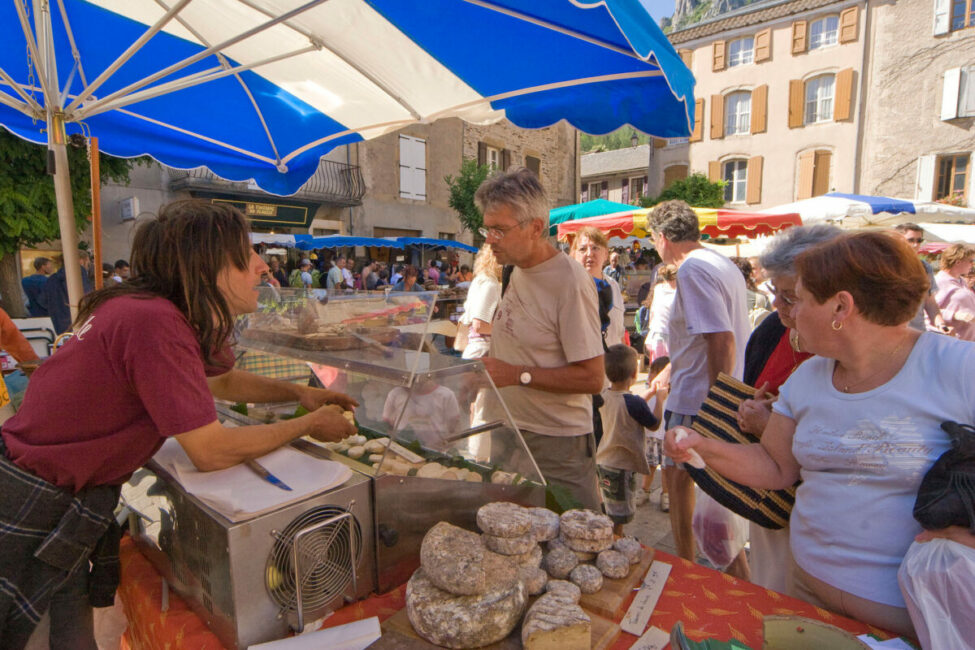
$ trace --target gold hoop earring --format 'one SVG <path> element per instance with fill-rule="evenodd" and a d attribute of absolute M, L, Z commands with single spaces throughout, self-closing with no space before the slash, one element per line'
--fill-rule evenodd
<path fill-rule="evenodd" d="M 842 323 L 835 320 L 833 320 L 831 324 L 831 326 L 834 331 L 838 331 L 842 329 L 843 324 Z"/>

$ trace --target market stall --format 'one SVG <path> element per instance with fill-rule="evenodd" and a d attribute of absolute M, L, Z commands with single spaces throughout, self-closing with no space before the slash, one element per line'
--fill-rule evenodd
<path fill-rule="evenodd" d="M 852 229 L 866 227 L 890 227 L 899 223 L 937 220 L 967 223 L 975 223 L 975 210 L 936 202 L 917 201 L 880 196 L 852 194 L 833 192 L 777 206 L 759 212 L 766 213 L 797 212 L 806 224 L 829 222 L 844 228 Z"/>

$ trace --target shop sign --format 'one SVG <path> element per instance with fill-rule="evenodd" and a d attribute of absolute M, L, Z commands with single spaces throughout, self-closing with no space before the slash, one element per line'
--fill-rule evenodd
<path fill-rule="evenodd" d="M 309 227 L 311 216 L 308 207 L 297 205 L 236 200 L 216 198 L 210 200 L 215 203 L 228 203 L 242 211 L 255 226 L 274 227 L 286 226 L 291 227 Z"/>

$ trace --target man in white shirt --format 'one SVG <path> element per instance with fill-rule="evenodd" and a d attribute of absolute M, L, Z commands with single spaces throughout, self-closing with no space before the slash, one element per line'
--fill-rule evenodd
<path fill-rule="evenodd" d="M 654 243 L 664 263 L 678 266 L 676 295 L 668 330 L 670 365 L 654 379 L 653 385 L 670 385 L 670 394 L 664 415 L 666 428 L 690 424 L 720 371 L 741 379 L 743 371 L 745 348 L 750 332 L 745 281 L 739 269 L 728 258 L 701 246 L 698 217 L 684 201 L 672 200 L 660 204 L 654 208 L 649 221 Z M 671 522 L 678 554 L 693 563 L 696 556 L 692 525 L 695 501 L 693 480 L 683 468 L 664 462 L 663 477 L 669 488 Z M 747 565 L 743 555 L 727 570 L 732 574 L 747 578 Z"/>
<path fill-rule="evenodd" d="M 333 260 L 326 279 L 326 287 L 328 290 L 341 289 L 344 279 L 343 268 L 345 264 L 345 258 L 340 256 Z"/>
<path fill-rule="evenodd" d="M 482 184 L 474 197 L 485 218 L 481 231 L 500 264 L 515 266 L 494 316 L 490 354 L 482 360 L 546 480 L 564 486 L 584 508 L 601 510 L 596 474 L 591 395 L 602 391 L 604 379 L 603 353 L 595 285 L 583 267 L 552 246 L 547 237 L 549 202 L 536 175 L 523 168 L 495 175 Z"/>

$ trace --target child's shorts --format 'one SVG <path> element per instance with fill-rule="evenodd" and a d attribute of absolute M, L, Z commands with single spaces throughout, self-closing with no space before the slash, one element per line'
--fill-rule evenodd
<path fill-rule="evenodd" d="M 636 479 L 636 473 L 632 471 L 612 468 L 603 466 L 597 466 L 600 486 L 605 511 L 615 524 L 623 524 L 631 522 L 635 513 Z"/>

